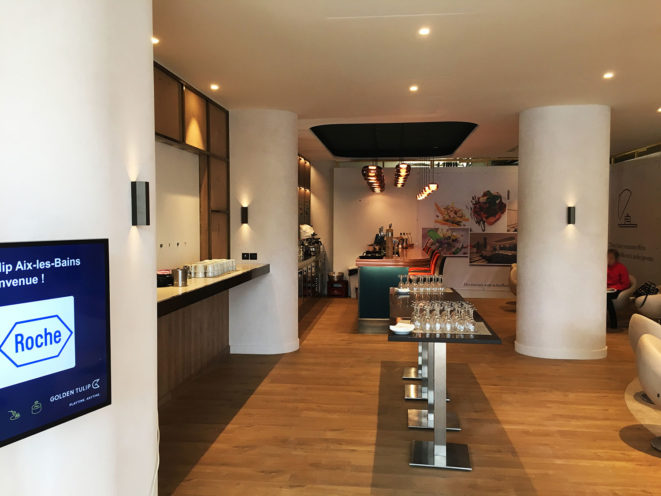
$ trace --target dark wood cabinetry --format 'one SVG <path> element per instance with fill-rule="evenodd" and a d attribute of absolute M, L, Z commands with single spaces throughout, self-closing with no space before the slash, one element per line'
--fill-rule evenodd
<path fill-rule="evenodd" d="M 310 216 L 311 186 L 311 163 L 299 155 L 298 160 L 298 210 L 299 224 L 310 224 L 311 222 Z"/>
<path fill-rule="evenodd" d="M 155 130 L 157 139 L 168 144 L 192 151 L 199 155 L 200 199 L 200 259 L 228 258 L 230 249 L 229 158 L 229 112 L 159 64 L 154 62 Z"/>

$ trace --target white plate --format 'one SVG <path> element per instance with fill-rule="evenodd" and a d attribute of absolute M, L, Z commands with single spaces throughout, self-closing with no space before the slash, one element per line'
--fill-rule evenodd
<path fill-rule="evenodd" d="M 392 324 L 389 328 L 396 334 L 400 334 L 403 335 L 408 334 L 414 329 L 414 325 L 410 324 L 399 323 L 399 324 L 393 326 Z"/>
<path fill-rule="evenodd" d="M 607 293 L 615 293 L 617 290 L 613 288 L 607 288 Z"/>
<path fill-rule="evenodd" d="M 410 291 L 410 289 L 408 288 L 396 288 L 396 293 L 404 294 L 408 294 Z"/>

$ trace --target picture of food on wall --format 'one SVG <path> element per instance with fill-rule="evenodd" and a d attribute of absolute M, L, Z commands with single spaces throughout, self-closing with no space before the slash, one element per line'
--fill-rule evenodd
<path fill-rule="evenodd" d="M 481 195 L 474 195 L 471 201 L 470 210 L 470 215 L 473 220 L 480 228 L 484 232 L 487 226 L 492 226 L 498 222 L 507 211 L 507 206 L 503 200 L 502 196 L 499 192 L 494 193 L 489 190 L 485 190 Z"/>
<path fill-rule="evenodd" d="M 442 207 L 435 202 L 435 207 L 437 211 L 436 218 L 434 222 L 443 226 L 454 227 L 460 227 L 465 226 L 468 221 L 470 220 L 463 209 L 455 206 L 454 202 Z"/>
<path fill-rule="evenodd" d="M 441 228 L 432 227 L 428 228 L 422 228 L 422 247 L 428 247 L 432 250 L 439 250 L 442 256 L 449 256 L 466 257 L 469 253 L 470 239 L 469 235 L 470 231 L 468 227 L 462 228 Z"/>
<path fill-rule="evenodd" d="M 517 233 L 488 233 L 470 232 L 470 265 L 509 265 L 516 263 L 517 253 Z"/>

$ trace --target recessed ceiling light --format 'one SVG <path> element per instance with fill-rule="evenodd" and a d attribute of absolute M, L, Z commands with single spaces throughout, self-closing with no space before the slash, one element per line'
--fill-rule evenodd
<path fill-rule="evenodd" d="M 419 88 L 418 87 L 417 85 L 412 85 L 409 87 L 409 91 L 412 92 L 417 92 Z"/>
<path fill-rule="evenodd" d="M 152 44 L 156 45 L 157 44 L 160 42 L 159 38 L 152 36 L 151 39 Z"/>
<path fill-rule="evenodd" d="M 211 83 L 213 84 L 210 84 L 210 89 L 214 91 L 216 91 L 221 87 L 217 84 L 215 83 Z"/>
<path fill-rule="evenodd" d="M 604 79 L 612 79 L 614 76 L 615 75 L 614 72 L 610 71 L 607 72 L 603 74 L 603 76 Z"/>
<path fill-rule="evenodd" d="M 428 36 L 430 33 L 430 28 L 428 27 L 422 27 L 418 30 L 418 34 L 421 36 Z"/>

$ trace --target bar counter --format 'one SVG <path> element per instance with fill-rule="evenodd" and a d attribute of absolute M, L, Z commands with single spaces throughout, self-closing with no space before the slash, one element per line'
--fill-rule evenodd
<path fill-rule="evenodd" d="M 400 275 L 407 275 L 410 267 L 423 267 L 429 265 L 429 257 L 422 249 L 418 248 L 403 250 L 401 256 L 397 257 L 378 259 L 356 259 L 356 264 L 359 269 L 359 289 L 358 293 L 359 321 L 358 329 L 360 333 L 387 333 L 390 315 L 389 306 L 389 288 L 398 286 Z"/>
<path fill-rule="evenodd" d="M 157 288 L 158 342 L 158 396 L 161 403 L 168 400 L 176 388 L 214 362 L 228 356 L 230 352 L 229 341 L 229 290 L 261 276 L 269 276 L 270 264 L 238 263 L 237 270 L 216 277 L 206 278 L 193 278 L 188 280 L 188 286 Z"/>
<path fill-rule="evenodd" d="M 270 272 L 270 264 L 254 264 L 239 263 L 236 270 L 227 273 L 220 276 L 207 278 L 189 278 L 187 286 L 179 287 L 172 286 L 157 288 L 158 318 L 196 302 L 232 288 L 238 285 Z"/>
<path fill-rule="evenodd" d="M 400 256 L 390 258 L 374 259 L 356 259 L 356 266 L 373 267 L 412 267 L 425 266 L 429 265 L 429 257 L 422 249 L 414 247 L 406 250 L 403 250 Z"/>

